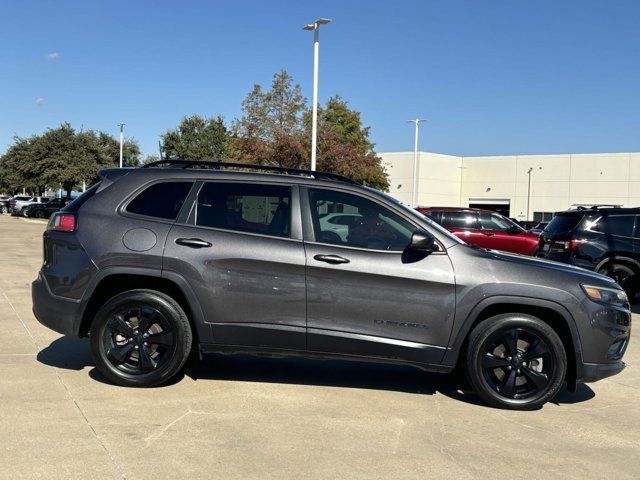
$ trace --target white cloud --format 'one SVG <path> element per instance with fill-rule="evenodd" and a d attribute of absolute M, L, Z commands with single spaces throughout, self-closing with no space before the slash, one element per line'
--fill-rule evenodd
<path fill-rule="evenodd" d="M 47 53 L 46 58 L 49 60 L 55 60 L 59 58 L 60 54 L 57 52 L 52 52 L 48 54 Z"/>
<path fill-rule="evenodd" d="M 36 105 L 40 106 L 44 104 L 45 103 L 45 99 L 41 97 L 40 97 L 35 100 Z"/>

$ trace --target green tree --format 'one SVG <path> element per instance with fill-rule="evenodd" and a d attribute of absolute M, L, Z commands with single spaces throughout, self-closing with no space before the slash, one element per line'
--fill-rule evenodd
<path fill-rule="evenodd" d="M 348 104 L 339 96 L 334 96 L 328 100 L 324 108 L 320 108 L 318 114 L 318 149 L 317 160 L 319 169 L 345 175 L 366 185 L 385 191 L 389 188 L 388 178 L 379 158 L 374 151 L 375 145 L 369 140 L 370 128 L 363 126 L 360 113 L 349 108 Z M 307 111 L 304 118 L 307 138 L 311 137 L 311 112 Z"/>
<path fill-rule="evenodd" d="M 197 115 L 193 115 L 189 117 L 184 117 L 176 129 L 167 131 L 161 136 L 163 145 L 163 153 L 167 159 L 210 160 L 219 160 L 224 159 L 228 156 L 229 133 L 222 116 L 207 118 Z"/>
<path fill-rule="evenodd" d="M 83 182 L 91 183 L 97 180 L 97 173 L 100 168 L 119 165 L 119 142 L 108 134 L 91 130 L 77 132 L 67 123 L 62 123 L 59 128 L 49 129 L 42 134 L 26 138 L 15 137 L 14 143 L 0 159 L 0 168 L 4 177 L 4 172 L 9 172 L 8 178 L 14 189 L 25 188 L 33 192 L 42 193 L 46 186 L 56 189 L 61 185 L 70 197 L 71 190 Z M 136 140 L 130 139 L 125 142 L 123 150 L 123 160 L 126 165 L 135 165 L 139 163 L 140 151 Z"/>

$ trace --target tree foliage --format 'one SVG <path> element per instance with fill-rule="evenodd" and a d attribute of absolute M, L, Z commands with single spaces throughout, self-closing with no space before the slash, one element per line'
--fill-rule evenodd
<path fill-rule="evenodd" d="M 184 117 L 180 123 L 175 129 L 167 131 L 161 136 L 163 145 L 163 153 L 167 159 L 212 160 L 224 159 L 228 155 L 229 133 L 222 116 L 207 118 L 197 115 L 193 115 L 188 117 Z"/>
<path fill-rule="evenodd" d="M 15 191 L 21 188 L 40 194 L 48 187 L 56 189 L 62 186 L 68 193 L 83 182 L 92 183 L 97 179 L 97 173 L 100 168 L 119 165 L 119 141 L 104 132 L 96 132 L 91 130 L 77 132 L 67 123 L 63 123 L 58 128 L 49 129 L 42 134 L 25 138 L 15 137 L 14 142 L 0 159 L 0 175 L 9 190 Z M 130 139 L 123 144 L 123 164 L 128 165 L 138 165 L 140 152 L 137 142 Z"/>
<path fill-rule="evenodd" d="M 242 117 L 233 123 L 233 157 L 246 163 L 275 165 L 299 168 L 309 168 L 311 152 L 311 111 L 298 85 L 293 83 L 293 79 L 284 70 L 274 75 L 270 90 L 264 91 L 260 85 L 255 85 L 243 102 Z M 351 109 L 341 97 L 335 96 L 328 101 L 324 107 L 319 109 L 318 120 L 318 143 L 317 162 L 319 170 L 343 174 L 363 183 L 384 190 L 389 188 L 387 176 L 369 138 L 369 127 L 363 126 L 359 112 Z"/>

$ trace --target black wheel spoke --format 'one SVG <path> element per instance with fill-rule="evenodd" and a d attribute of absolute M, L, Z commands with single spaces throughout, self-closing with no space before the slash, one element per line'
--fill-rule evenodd
<path fill-rule="evenodd" d="M 488 369 L 492 369 L 509 366 L 510 362 L 505 358 L 498 357 L 490 353 L 488 353 L 483 356 L 482 360 L 482 364 L 483 368 Z"/>
<path fill-rule="evenodd" d="M 117 315 L 113 320 L 113 330 L 118 333 L 130 339 L 134 334 L 133 329 L 127 324 L 122 315 Z"/>
<path fill-rule="evenodd" d="M 507 376 L 503 383 L 500 387 L 500 393 L 508 397 L 513 398 L 515 394 L 515 385 L 517 376 L 515 370 L 511 370 Z"/>
<path fill-rule="evenodd" d="M 149 324 L 148 320 L 144 315 L 143 310 L 144 309 L 140 308 L 137 310 L 138 326 L 138 331 L 142 333 L 146 332 L 149 328 Z"/>
<path fill-rule="evenodd" d="M 118 365 L 124 364 L 129 358 L 131 353 L 134 348 L 133 343 L 129 342 L 124 345 L 120 346 L 114 346 L 107 351 L 107 356 L 114 361 Z"/>
<path fill-rule="evenodd" d="M 512 329 L 505 332 L 500 336 L 501 341 L 505 347 L 507 355 L 512 357 L 518 354 L 517 346 L 518 336 L 518 332 L 516 329 Z"/>
<path fill-rule="evenodd" d="M 152 370 L 157 367 L 157 363 L 149 354 L 146 347 L 143 346 L 138 350 L 139 354 L 139 365 L 142 372 L 147 372 Z"/>
<path fill-rule="evenodd" d="M 524 361 L 529 361 L 549 354 L 549 350 L 545 342 L 539 339 L 537 339 L 528 349 L 528 350 L 523 353 L 522 357 Z"/>
<path fill-rule="evenodd" d="M 540 372 L 536 372 L 528 367 L 524 366 L 522 368 L 522 372 L 527 379 L 534 383 L 538 390 L 542 389 L 548 382 L 548 378 L 546 374 Z"/>
<path fill-rule="evenodd" d="M 147 343 L 154 344 L 166 346 L 171 346 L 173 343 L 173 333 L 170 331 L 164 331 L 150 335 L 147 339 Z"/>

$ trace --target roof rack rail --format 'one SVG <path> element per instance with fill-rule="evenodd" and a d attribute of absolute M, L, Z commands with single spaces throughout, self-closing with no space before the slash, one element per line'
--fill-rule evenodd
<path fill-rule="evenodd" d="M 586 210 L 590 209 L 593 210 L 597 210 L 601 208 L 619 208 L 623 207 L 619 204 L 572 204 L 571 207 L 573 207 L 578 210 Z"/>
<path fill-rule="evenodd" d="M 174 159 L 167 159 L 152 162 L 142 166 L 139 168 L 161 167 L 165 166 L 170 167 L 181 167 L 183 170 L 191 167 L 199 167 L 210 168 L 219 170 L 223 168 L 231 168 L 246 169 L 275 172 L 293 175 L 305 175 L 320 179 L 338 181 L 356 185 L 360 185 L 360 183 L 348 177 L 342 175 L 326 172 L 276 166 L 247 164 L 231 162 L 205 161 Z"/>

